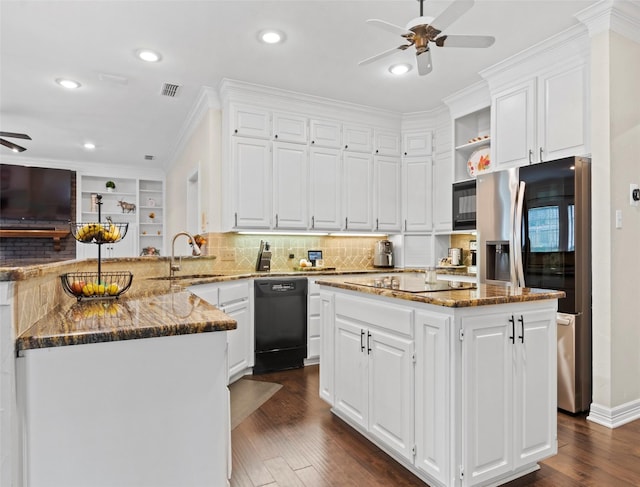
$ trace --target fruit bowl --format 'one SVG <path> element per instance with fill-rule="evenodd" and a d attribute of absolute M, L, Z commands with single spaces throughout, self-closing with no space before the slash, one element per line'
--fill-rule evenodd
<path fill-rule="evenodd" d="M 128 228 L 128 223 L 113 223 L 109 222 L 101 223 L 96 222 L 82 223 L 72 222 L 70 225 L 71 232 L 77 241 L 85 243 L 114 243 L 119 241 L 126 235 Z"/>
<path fill-rule="evenodd" d="M 103 272 L 99 274 L 96 272 L 85 272 L 67 273 L 60 276 L 63 289 L 69 295 L 78 299 L 78 301 L 88 299 L 116 299 L 131 287 L 133 276 L 129 271 L 119 271 L 117 272 Z"/>

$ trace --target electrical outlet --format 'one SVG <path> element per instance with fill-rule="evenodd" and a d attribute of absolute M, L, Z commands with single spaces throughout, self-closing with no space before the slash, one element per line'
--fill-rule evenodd
<path fill-rule="evenodd" d="M 221 261 L 225 261 L 227 262 L 236 260 L 236 254 L 235 249 L 229 249 L 225 250 L 222 250 L 220 254 L 221 260 Z"/>
<path fill-rule="evenodd" d="M 630 184 L 630 205 L 633 206 L 638 206 L 640 201 L 640 190 L 638 184 Z"/>

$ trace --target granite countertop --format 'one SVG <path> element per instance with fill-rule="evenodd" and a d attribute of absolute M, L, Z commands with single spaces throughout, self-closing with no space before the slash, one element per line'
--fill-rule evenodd
<path fill-rule="evenodd" d="M 566 294 L 562 291 L 531 288 L 513 288 L 506 286 L 480 284 L 477 288 L 467 289 L 453 289 L 438 291 L 428 291 L 420 292 L 417 281 L 422 279 L 422 275 L 412 277 L 405 276 L 405 283 L 401 284 L 399 290 L 371 286 L 370 279 L 351 279 L 347 282 L 339 279 L 318 279 L 317 284 L 370 294 L 447 307 L 469 307 L 531 301 L 563 298 Z M 422 280 L 421 285 L 425 288 L 429 288 Z M 404 291 L 400 289 L 411 289 L 411 291 Z"/>
<path fill-rule="evenodd" d="M 122 297 L 116 300 L 94 300 L 75 302 L 71 304 L 60 306 L 36 322 L 16 339 L 16 351 L 41 348 L 157 337 L 207 332 L 231 330 L 236 329 L 237 323 L 217 308 L 189 292 L 182 289 L 132 298 Z"/>

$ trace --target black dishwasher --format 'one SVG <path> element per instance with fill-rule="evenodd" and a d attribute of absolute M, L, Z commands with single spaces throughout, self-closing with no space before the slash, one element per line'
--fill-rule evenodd
<path fill-rule="evenodd" d="M 307 290 L 308 284 L 306 278 L 294 278 L 292 279 L 258 279 L 254 281 L 254 293 L 255 357 L 254 374 L 302 367 L 307 354 Z"/>

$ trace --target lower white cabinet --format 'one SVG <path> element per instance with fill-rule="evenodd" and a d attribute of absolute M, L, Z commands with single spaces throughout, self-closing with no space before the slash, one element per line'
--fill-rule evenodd
<path fill-rule="evenodd" d="M 307 362 L 318 362 L 320 355 L 321 339 L 320 308 L 321 306 L 319 286 L 315 283 L 315 278 L 308 278 L 307 307 Z"/>

